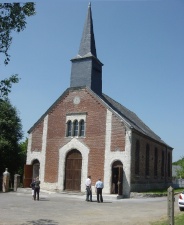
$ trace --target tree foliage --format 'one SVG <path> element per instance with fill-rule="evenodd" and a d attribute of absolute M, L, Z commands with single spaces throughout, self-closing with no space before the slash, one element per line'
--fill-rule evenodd
<path fill-rule="evenodd" d="M 18 154 L 19 154 L 19 163 L 18 174 L 22 176 L 23 176 L 24 169 L 24 165 L 26 164 L 27 148 L 28 143 L 28 139 L 26 137 L 26 140 L 20 143 L 19 146 L 19 150 L 20 150 Z"/>
<path fill-rule="evenodd" d="M 20 160 L 19 153 L 20 151 L 19 142 L 22 138 L 23 137 L 21 121 L 18 115 L 16 108 L 12 106 L 8 99 L 4 100 L 0 99 L 0 151 L 0 169 L 1 175 L 3 171 L 4 172 L 5 168 L 8 168 L 9 172 L 13 174 L 17 173 L 18 171 L 18 167 Z"/>
<path fill-rule="evenodd" d="M 0 173 L 4 172 L 7 167 L 11 175 L 18 173 L 21 175 L 26 158 L 27 141 L 19 143 L 23 136 L 22 129 L 22 124 L 15 107 L 13 107 L 8 99 L 8 95 L 11 91 L 12 83 L 18 83 L 19 81 L 18 75 L 13 75 L 8 78 L 0 81 Z M 1 60 L 4 56 L 4 63 L 6 65 L 9 63 L 10 59 L 9 49 L 13 40 L 12 35 L 12 31 L 18 32 L 23 31 L 26 27 L 27 22 L 26 21 L 27 17 L 31 16 L 35 14 L 35 3 L 31 2 L 26 3 L 0 3 L 0 52 L 3 57 L 0 58 Z"/>
<path fill-rule="evenodd" d="M 6 79 L 0 81 L 0 99 L 5 98 L 7 98 L 9 93 L 11 92 L 11 88 L 13 83 L 18 83 L 19 81 L 18 75 L 12 75 L 10 78 Z"/>
<path fill-rule="evenodd" d="M 19 32 L 24 30 L 26 26 L 26 18 L 35 14 L 35 4 L 31 2 L 27 3 L 0 3 L 0 53 L 4 54 L 5 58 L 4 63 L 6 66 L 10 60 L 10 56 L 8 52 L 9 49 L 12 42 L 12 31 L 14 31 Z"/>
<path fill-rule="evenodd" d="M 173 165 L 176 165 L 180 167 L 181 168 L 176 171 L 178 179 L 179 178 L 183 178 L 184 180 L 184 156 L 182 156 L 181 159 L 176 162 L 173 163 Z"/>

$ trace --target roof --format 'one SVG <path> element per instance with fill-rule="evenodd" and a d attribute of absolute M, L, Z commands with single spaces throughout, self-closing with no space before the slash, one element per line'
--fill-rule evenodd
<path fill-rule="evenodd" d="M 163 144 L 168 146 L 169 147 L 164 141 L 149 128 L 136 114 L 128 109 L 124 106 L 119 103 L 108 96 L 104 94 L 102 94 L 102 99 L 115 111 L 123 118 L 131 129 L 134 129 L 143 134 Z"/>
<path fill-rule="evenodd" d="M 85 56 L 85 55 L 90 53 L 95 57 L 97 57 L 96 51 L 95 40 L 93 28 L 93 24 L 91 8 L 91 4 L 89 2 L 87 15 L 84 27 L 83 33 L 79 50 L 79 53 L 78 53 L 81 57 Z"/>

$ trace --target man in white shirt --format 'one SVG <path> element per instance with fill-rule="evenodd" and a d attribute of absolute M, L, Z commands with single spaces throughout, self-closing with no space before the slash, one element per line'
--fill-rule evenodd
<path fill-rule="evenodd" d="M 103 202 L 102 191 L 102 190 L 104 186 L 102 181 L 101 180 L 100 178 L 96 183 L 95 185 L 97 194 L 97 202 L 100 203 L 101 202 L 102 203 Z M 100 200 L 99 202 L 99 198 L 100 196 Z"/>
<path fill-rule="evenodd" d="M 89 197 L 91 202 L 92 202 L 92 196 L 91 183 L 91 176 L 87 176 L 89 177 L 87 178 L 85 183 L 86 187 L 86 201 L 89 201 Z"/>

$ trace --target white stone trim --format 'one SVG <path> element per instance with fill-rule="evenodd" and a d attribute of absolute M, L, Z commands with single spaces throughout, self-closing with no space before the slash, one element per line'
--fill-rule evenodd
<path fill-rule="evenodd" d="M 27 154 L 26 164 L 29 164 L 27 165 L 31 164 L 31 157 L 32 159 L 31 154 L 32 139 L 32 133 L 30 133 L 28 137 L 28 141 Z"/>
<path fill-rule="evenodd" d="M 42 142 L 41 160 L 40 163 L 40 180 L 42 184 L 44 182 L 45 172 L 45 167 L 46 153 L 47 139 L 48 123 L 48 114 L 44 119 L 43 131 Z"/>
<path fill-rule="evenodd" d="M 105 145 L 105 152 L 104 169 L 104 188 L 103 192 L 106 193 L 110 193 L 110 183 L 111 171 L 111 167 L 109 166 L 110 160 L 109 158 L 111 154 L 111 138 L 112 122 L 112 112 L 107 109 L 106 120 L 106 128 Z"/>
<path fill-rule="evenodd" d="M 111 174 L 112 164 L 116 161 L 118 160 L 122 162 L 123 166 L 123 195 L 125 196 L 129 195 L 130 191 L 130 168 L 131 144 L 131 131 L 126 131 L 125 144 L 125 151 L 121 152 L 112 152 L 111 149 L 111 142 L 112 122 L 112 113 L 111 111 L 107 109 L 106 122 L 106 129 L 105 148 L 105 153 L 104 172 L 104 188 L 103 192 L 109 194 L 111 191 Z"/>
<path fill-rule="evenodd" d="M 127 130 L 126 132 L 125 143 L 125 154 L 123 162 L 123 196 L 126 197 L 130 197 L 131 181 L 131 156 L 132 140 L 132 132 L 131 130 Z"/>
<path fill-rule="evenodd" d="M 70 120 L 72 123 L 76 120 L 78 120 L 78 122 L 82 120 L 84 120 L 85 123 L 86 121 L 86 114 L 81 114 L 77 115 L 75 114 L 73 115 L 67 115 L 66 118 L 66 122 L 68 122 Z"/>
<path fill-rule="evenodd" d="M 59 150 L 59 157 L 58 176 L 58 185 L 57 189 L 63 190 L 64 188 L 65 170 L 65 162 L 67 153 L 73 149 L 77 149 L 81 154 L 82 156 L 82 160 L 81 179 L 81 192 L 85 192 L 85 181 L 87 177 L 88 173 L 88 160 L 90 149 L 85 145 L 75 138 L 72 139 L 72 140 L 61 148 Z"/>
<path fill-rule="evenodd" d="M 32 141 L 32 133 L 29 134 L 28 141 L 27 155 L 27 159 L 26 164 L 31 165 L 34 160 L 37 159 L 40 163 L 40 171 L 39 178 L 41 182 L 41 189 L 43 185 L 44 187 L 44 180 L 45 168 L 45 164 L 46 146 L 47 137 L 48 123 L 48 114 L 44 119 L 43 129 L 42 142 L 42 148 L 41 152 L 39 152 L 31 151 Z"/>

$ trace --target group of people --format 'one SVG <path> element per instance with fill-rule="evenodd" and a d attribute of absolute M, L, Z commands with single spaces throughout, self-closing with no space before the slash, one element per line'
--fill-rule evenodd
<path fill-rule="evenodd" d="M 39 177 L 35 177 L 37 178 L 32 180 L 34 181 L 30 184 L 30 186 L 32 189 L 32 199 L 35 200 L 37 199 L 39 202 L 39 196 L 40 188 L 40 184 Z"/>
<path fill-rule="evenodd" d="M 37 178 L 32 180 L 34 181 L 30 184 L 30 186 L 32 189 L 32 196 L 33 200 L 37 200 L 39 201 L 40 184 L 39 177 L 35 177 Z M 99 180 L 97 181 L 95 185 L 95 189 L 97 196 L 97 201 L 98 203 L 103 202 L 102 190 L 104 186 L 103 183 L 99 177 Z M 91 176 L 87 176 L 89 177 L 87 178 L 85 183 L 86 187 L 86 201 L 91 201 L 92 203 L 92 187 Z"/>
<path fill-rule="evenodd" d="M 99 180 L 97 181 L 95 185 L 95 189 L 97 196 L 97 202 L 100 203 L 100 202 L 102 203 L 103 201 L 102 190 L 104 186 L 103 183 L 99 177 Z M 87 176 L 89 177 L 87 178 L 85 183 L 86 187 L 86 201 L 91 201 L 92 203 L 92 187 L 91 176 Z"/>

